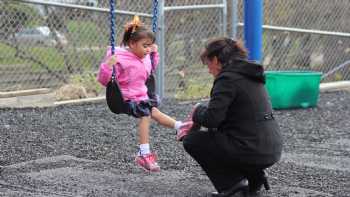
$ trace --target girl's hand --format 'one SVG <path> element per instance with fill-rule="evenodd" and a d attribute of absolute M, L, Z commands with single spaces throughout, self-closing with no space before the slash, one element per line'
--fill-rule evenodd
<path fill-rule="evenodd" d="M 158 47 L 157 44 L 152 44 L 151 48 L 151 52 L 157 52 L 158 51 Z"/>
<path fill-rule="evenodd" d="M 107 60 L 106 64 L 107 64 L 109 68 L 112 68 L 114 64 L 115 65 L 117 62 L 117 58 L 115 54 L 114 56 L 110 56 Z"/>

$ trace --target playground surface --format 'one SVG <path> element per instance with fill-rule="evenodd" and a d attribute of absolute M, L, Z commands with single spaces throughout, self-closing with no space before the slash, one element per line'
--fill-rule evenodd
<path fill-rule="evenodd" d="M 0 166 L 3 166 L 0 178 L 0 196 L 12 197 L 77 196 L 85 197 L 144 196 L 148 197 L 161 196 L 173 197 L 198 196 L 205 196 L 214 189 L 210 182 L 196 162 L 186 154 L 181 144 L 175 140 L 175 131 L 153 124 L 151 128 L 151 146 L 157 152 L 162 170 L 158 173 L 147 173 L 135 166 L 134 158 L 137 148 L 137 136 L 135 119 L 122 115 L 111 114 L 104 101 L 90 103 L 62 105 L 53 107 L 12 109 L 8 108 L 0 109 Z M 267 170 L 272 190 L 263 193 L 263 197 L 350 197 L 350 92 L 343 91 L 328 93 L 321 93 L 317 108 L 277 110 L 275 112 L 284 140 L 284 152 L 280 162 Z M 179 119 L 183 119 L 190 110 L 195 101 L 191 103 L 179 103 L 173 100 L 164 100 L 160 110 Z"/>

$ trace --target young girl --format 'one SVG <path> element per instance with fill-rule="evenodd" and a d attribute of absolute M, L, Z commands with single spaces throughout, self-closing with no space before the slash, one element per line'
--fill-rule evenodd
<path fill-rule="evenodd" d="M 149 30 L 142 24 L 136 15 L 133 20 L 126 24 L 121 46 L 116 48 L 114 57 L 110 54 L 112 49 L 108 48 L 106 56 L 100 66 L 98 76 L 98 80 L 102 85 L 106 86 L 111 79 L 113 65 L 115 65 L 116 75 L 124 100 L 128 101 L 130 109 L 128 115 L 132 116 L 139 119 L 138 127 L 139 135 L 139 150 L 135 159 L 136 164 L 148 171 L 159 171 L 160 167 L 157 163 L 157 157 L 155 153 L 151 152 L 149 142 L 149 130 L 151 119 L 168 128 L 175 128 L 179 134 L 180 133 L 192 126 L 192 121 L 185 122 L 177 121 L 157 109 L 157 103 L 150 99 L 147 93 L 146 81 L 153 70 L 150 57 L 150 53 L 154 52 L 154 65 L 157 66 L 159 58 L 153 32 Z"/>

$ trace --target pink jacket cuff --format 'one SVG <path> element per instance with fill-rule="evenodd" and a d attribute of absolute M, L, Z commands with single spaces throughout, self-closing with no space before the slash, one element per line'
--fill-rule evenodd
<path fill-rule="evenodd" d="M 99 70 L 97 79 L 103 86 L 107 86 L 108 82 L 111 80 L 112 70 L 113 69 L 110 69 L 106 63 L 101 63 Z"/>

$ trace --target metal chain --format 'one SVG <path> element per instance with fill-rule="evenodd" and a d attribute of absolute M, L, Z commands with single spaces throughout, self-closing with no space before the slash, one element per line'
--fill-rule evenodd
<path fill-rule="evenodd" d="M 115 10 L 115 4 L 114 0 L 110 0 L 110 26 L 111 30 L 110 35 L 110 42 L 112 49 L 112 53 L 114 56 L 115 46 L 115 12 L 114 14 Z"/>
<path fill-rule="evenodd" d="M 110 31 L 110 36 L 111 52 L 113 56 L 115 53 L 115 0 L 110 0 Z M 115 68 L 113 64 L 112 75 L 112 81 L 116 80 L 115 79 Z"/>
<path fill-rule="evenodd" d="M 153 3 L 153 10 L 152 25 L 152 31 L 155 33 L 157 30 L 158 10 L 158 0 L 154 0 Z"/>
<path fill-rule="evenodd" d="M 153 0 L 153 9 L 152 26 L 152 31 L 155 33 L 157 31 L 157 27 L 158 13 L 158 0 Z M 155 68 L 154 61 L 154 52 L 153 52 L 149 55 L 151 55 L 151 59 L 152 71 L 153 72 Z"/>

